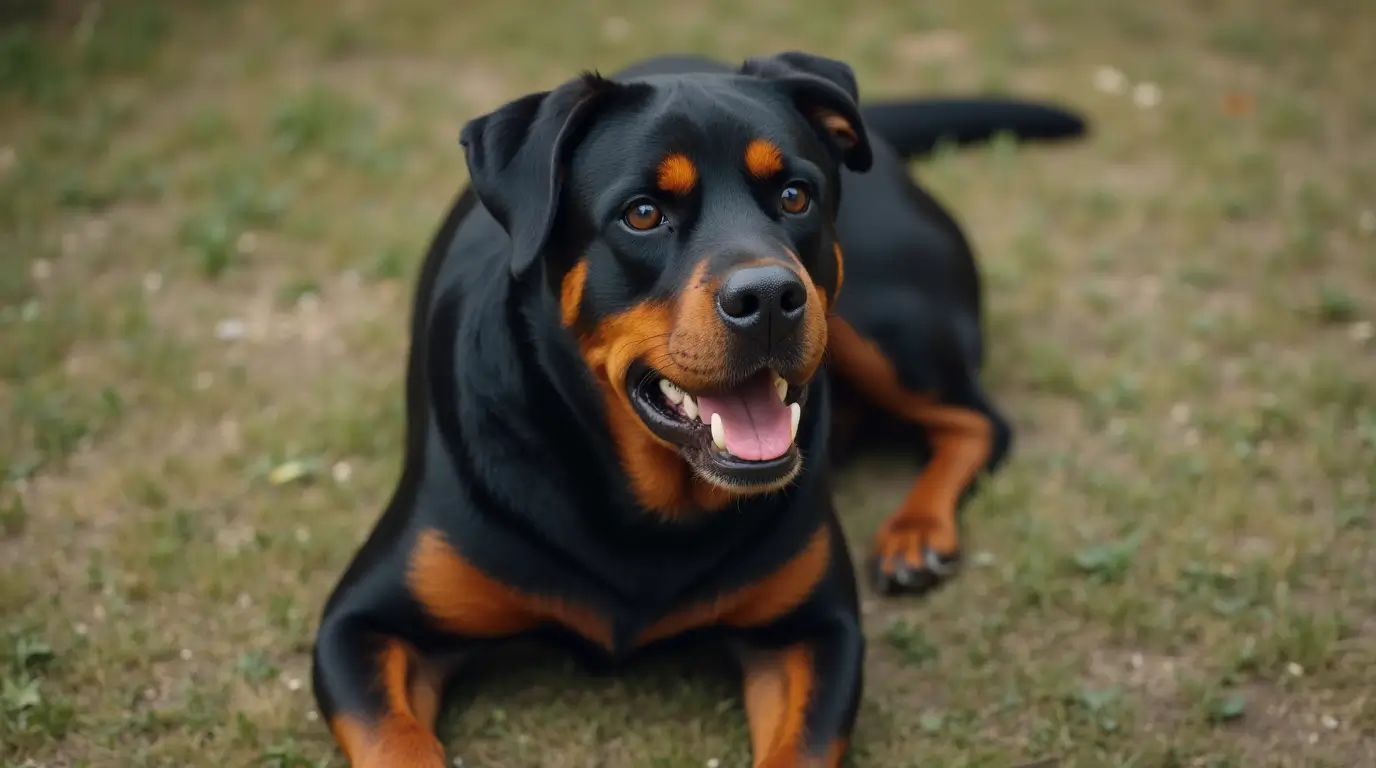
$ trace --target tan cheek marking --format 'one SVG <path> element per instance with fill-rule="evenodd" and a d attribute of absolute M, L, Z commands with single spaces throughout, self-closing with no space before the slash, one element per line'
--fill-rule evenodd
<path fill-rule="evenodd" d="M 576 265 L 566 274 L 561 284 L 560 306 L 561 310 L 561 322 L 566 327 L 571 327 L 577 321 L 586 280 L 588 264 L 586 259 L 580 259 Z"/>
<path fill-rule="evenodd" d="M 808 303 L 817 309 L 809 309 L 804 313 L 802 351 L 804 359 L 808 361 L 805 371 L 805 377 L 809 379 L 815 374 L 825 355 L 828 341 L 827 317 L 829 312 L 829 303 L 826 295 L 818 287 L 806 271 L 801 271 L 801 277 L 806 289 Z"/>
<path fill-rule="evenodd" d="M 833 248 L 835 257 L 836 271 L 836 275 L 835 288 L 833 292 L 833 297 L 838 296 L 844 282 L 844 259 L 843 252 L 839 243 L 834 243 Z"/>
<path fill-rule="evenodd" d="M 698 175 L 697 170 L 691 159 L 680 153 L 673 153 L 664 158 L 658 166 L 657 185 L 661 190 L 679 196 L 685 196 L 692 192 L 696 184 Z"/>
<path fill-rule="evenodd" d="M 712 511 L 723 508 L 732 498 L 729 492 L 697 478 L 675 448 L 653 435 L 636 414 L 625 391 L 625 374 L 631 362 L 637 359 L 649 360 L 670 379 L 692 387 L 692 376 L 674 363 L 669 351 L 670 337 L 675 334 L 675 308 L 660 304 L 643 304 L 601 321 L 578 339 L 582 355 L 602 391 L 608 419 L 608 427 L 623 468 L 641 505 L 672 519 L 692 510 Z M 692 357 L 693 349 L 678 352 Z"/>
<path fill-rule="evenodd" d="M 779 173 L 783 170 L 783 160 L 781 150 L 773 143 L 764 139 L 754 139 L 747 145 L 744 158 L 746 167 L 752 176 L 762 180 L 770 178 Z"/>

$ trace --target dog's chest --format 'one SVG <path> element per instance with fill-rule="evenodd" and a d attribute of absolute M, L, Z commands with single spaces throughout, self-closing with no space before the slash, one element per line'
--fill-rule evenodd
<path fill-rule="evenodd" d="M 621 631 L 613 633 L 618 651 L 632 651 L 693 631 L 710 627 L 743 629 L 768 625 L 786 616 L 805 602 L 825 576 L 830 564 L 831 541 L 828 528 L 820 527 L 792 557 L 756 578 L 741 582 L 725 582 L 692 598 L 680 601 L 663 610 L 637 617 L 628 614 Z"/>
<path fill-rule="evenodd" d="M 786 557 L 767 567 L 745 562 L 727 564 L 719 578 L 711 579 L 679 598 L 615 596 L 570 578 L 553 578 L 538 587 L 518 585 L 469 558 L 447 538 L 433 530 L 422 533 L 413 550 L 408 569 L 408 590 L 432 621 L 458 636 L 495 639 L 555 628 L 582 639 L 613 660 L 623 658 L 645 648 L 694 631 L 712 628 L 743 629 L 768 625 L 788 615 L 806 601 L 826 575 L 830 566 L 832 540 L 827 527 L 819 527 Z"/>

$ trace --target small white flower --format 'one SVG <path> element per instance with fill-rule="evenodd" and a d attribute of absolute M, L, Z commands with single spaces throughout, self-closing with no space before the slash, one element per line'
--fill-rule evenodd
<path fill-rule="evenodd" d="M 145 274 L 142 280 L 142 286 L 145 292 L 150 293 L 155 293 L 159 291 L 163 284 L 163 276 L 157 272 L 150 272 Z"/>
<path fill-rule="evenodd" d="M 316 722 L 320 716 L 315 710 L 311 710 L 306 713 L 306 717 L 307 721 L 312 722 Z"/>
<path fill-rule="evenodd" d="M 86 636 L 89 631 L 89 627 L 83 622 L 78 622 L 73 625 L 73 632 L 79 636 Z"/>
<path fill-rule="evenodd" d="M 983 567 L 987 567 L 993 565 L 996 559 L 992 552 L 985 551 L 979 551 L 974 554 L 973 558 L 973 562 L 976 566 Z"/>
<path fill-rule="evenodd" d="M 332 476 L 335 482 L 341 484 L 348 482 L 352 474 L 352 470 L 351 465 L 344 461 L 339 461 L 334 464 L 331 471 Z"/>
<path fill-rule="evenodd" d="M 295 538 L 298 543 L 307 543 L 310 539 L 310 533 L 308 529 L 304 527 L 297 527 L 294 533 Z"/>
<path fill-rule="evenodd" d="M 188 661 L 192 659 L 193 654 L 191 650 L 186 648 L 182 648 L 179 654 L 180 658 L 184 661 Z"/>
<path fill-rule="evenodd" d="M 1162 101 L 1162 92 L 1159 86 L 1154 83 L 1144 82 L 1134 87 L 1132 97 L 1134 102 L 1139 108 L 1148 109 L 1155 107 Z"/>
<path fill-rule="evenodd" d="M 1286 668 L 1289 674 L 1294 677 L 1302 677 L 1304 674 L 1304 668 L 1299 664 L 1291 661 Z"/>
<path fill-rule="evenodd" d="M 215 327 L 215 334 L 218 339 L 225 341 L 232 341 L 242 339 L 246 331 L 246 325 L 242 319 L 234 318 L 228 318 L 218 322 Z"/>
<path fill-rule="evenodd" d="M 1113 67 L 1104 65 L 1096 69 L 1093 78 L 1095 88 L 1105 93 L 1118 94 L 1123 92 L 1127 85 L 1127 78 L 1121 71 Z"/>
<path fill-rule="evenodd" d="M 1328 730 L 1336 730 L 1339 725 L 1339 721 L 1331 715 L 1327 714 L 1322 716 L 1320 721 L 1324 728 Z"/>
<path fill-rule="evenodd" d="M 294 692 L 300 690 L 303 685 L 302 681 L 298 678 L 293 677 L 286 680 L 286 685 L 289 690 Z"/>
<path fill-rule="evenodd" d="M 1373 335 L 1373 325 L 1371 321 L 1363 321 L 1354 322 L 1349 328 L 1349 336 L 1355 342 L 1360 343 L 1364 343 L 1372 339 Z"/>
<path fill-rule="evenodd" d="M 706 768 L 719 768 L 720 764 L 720 760 L 717 758 L 712 758 L 707 760 L 705 764 Z"/>
<path fill-rule="evenodd" d="M 52 273 L 52 268 L 50 262 L 45 259 L 37 259 L 31 264 L 30 275 L 36 281 L 44 281 L 51 277 Z"/>

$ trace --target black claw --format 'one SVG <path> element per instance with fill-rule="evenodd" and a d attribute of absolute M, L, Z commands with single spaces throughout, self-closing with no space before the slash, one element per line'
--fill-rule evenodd
<path fill-rule="evenodd" d="M 884 561 L 876 558 L 873 569 L 877 591 L 883 594 L 921 594 L 938 586 L 955 575 L 959 571 L 960 552 L 943 555 L 928 548 L 924 548 L 923 565 L 918 568 L 913 568 L 900 559 L 893 563 L 892 573 L 886 570 Z"/>
<path fill-rule="evenodd" d="M 950 554 L 944 555 L 929 548 L 924 548 L 924 564 L 927 570 L 939 578 L 947 578 L 954 575 L 958 568 L 960 560 L 960 555 L 959 551 Z"/>

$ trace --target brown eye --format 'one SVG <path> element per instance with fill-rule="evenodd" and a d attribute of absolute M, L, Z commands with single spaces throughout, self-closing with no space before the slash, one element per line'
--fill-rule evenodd
<path fill-rule="evenodd" d="M 623 220 L 627 226 L 636 231 L 649 231 L 656 228 L 665 222 L 665 218 L 659 208 L 651 203 L 642 201 L 629 206 L 623 214 Z"/>
<path fill-rule="evenodd" d="M 806 191 L 801 186 L 793 185 L 784 189 L 780 196 L 780 205 L 784 212 L 795 215 L 805 212 L 810 204 L 810 199 Z"/>

